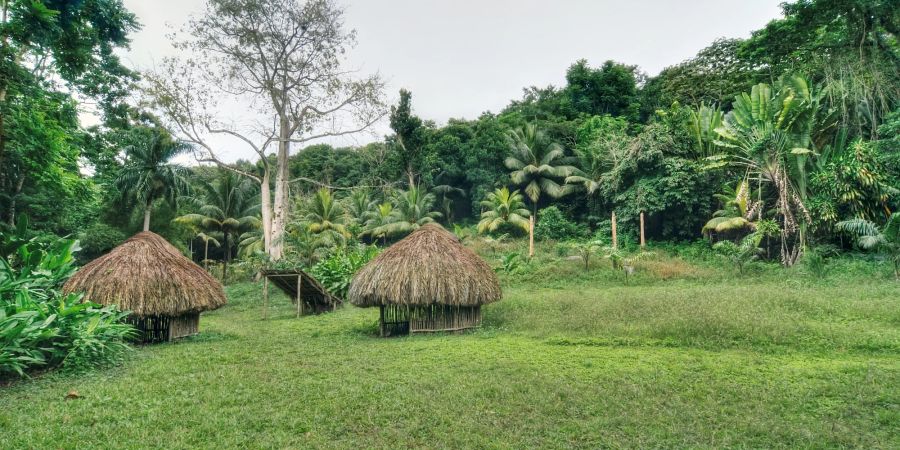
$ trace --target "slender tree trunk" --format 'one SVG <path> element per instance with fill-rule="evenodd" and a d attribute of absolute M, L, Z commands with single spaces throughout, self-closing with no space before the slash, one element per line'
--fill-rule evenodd
<path fill-rule="evenodd" d="M 229 238 L 229 234 L 226 230 L 223 234 L 224 235 L 223 242 L 223 246 L 225 251 L 223 265 L 223 279 L 222 283 L 223 285 L 227 283 L 227 270 L 230 257 Z"/>
<path fill-rule="evenodd" d="M 265 168 L 261 183 L 261 205 L 262 229 L 264 247 L 264 251 L 271 256 L 272 240 L 272 212 L 270 184 L 270 177 L 269 170 Z"/>
<path fill-rule="evenodd" d="M 204 260 L 203 258 L 204 269 L 208 270 L 208 256 L 209 240 L 205 238 Z"/>
<path fill-rule="evenodd" d="M 152 201 L 148 200 L 146 206 L 145 204 L 144 218 L 143 227 L 143 231 L 149 231 L 150 229 L 150 225 L 151 207 Z"/>
<path fill-rule="evenodd" d="M 529 223 L 529 259 L 534 256 L 534 231 L 536 222 L 537 210 L 537 204 L 538 203 L 534 202 L 533 209 L 533 213 L 530 218 Z"/>
<path fill-rule="evenodd" d="M 4 123 L 3 104 L 5 103 L 7 92 L 6 86 L 0 89 L 0 168 L 2 168 L 5 157 L 5 149 L 6 143 Z M 0 170 L 0 186 L 1 188 L 4 184 L 5 171 Z"/>
<path fill-rule="evenodd" d="M 642 210 L 640 213 L 640 248 L 642 252 L 645 248 L 645 241 L 644 220 L 644 213 Z"/>
<path fill-rule="evenodd" d="M 612 245 L 613 249 L 617 249 L 617 224 L 616 215 L 614 211 L 613 210 L 611 217 L 611 225 L 612 241 Z"/>
<path fill-rule="evenodd" d="M 16 218 L 17 198 L 21 192 L 23 187 L 25 178 L 24 174 L 19 177 L 19 178 L 16 184 L 16 187 L 10 198 L 8 213 L 8 222 L 11 227 L 15 225 Z"/>
<path fill-rule="evenodd" d="M 286 118 L 280 121 L 279 143 L 277 156 L 275 186 L 273 219 L 272 222 L 272 240 L 270 244 L 270 256 L 272 260 L 279 260 L 283 254 L 283 237 L 289 213 L 288 206 L 290 192 L 289 189 L 289 172 L 288 167 L 290 147 L 289 138 L 289 124 Z"/>

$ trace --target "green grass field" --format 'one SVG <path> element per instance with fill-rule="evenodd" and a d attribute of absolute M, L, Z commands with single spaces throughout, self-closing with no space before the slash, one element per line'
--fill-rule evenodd
<path fill-rule="evenodd" d="M 81 374 L 52 374 L 0 388 L 0 448 L 528 448 L 683 447 L 900 448 L 900 285 L 885 274 L 844 269 L 822 282 L 793 271 L 763 270 L 744 279 L 672 259 L 650 265 L 627 286 L 605 267 L 583 274 L 575 261 L 548 262 L 534 273 L 504 278 L 505 300 L 486 307 L 484 328 L 465 334 L 376 339 L 377 311 L 347 307 L 332 314 L 296 319 L 286 298 L 276 297 L 270 320 L 262 321 L 260 285 L 246 283 L 228 287 L 230 305 L 202 316 L 202 335 L 178 343 L 138 348 L 123 366 Z M 64 400 L 70 389 L 78 390 L 79 399 Z"/>

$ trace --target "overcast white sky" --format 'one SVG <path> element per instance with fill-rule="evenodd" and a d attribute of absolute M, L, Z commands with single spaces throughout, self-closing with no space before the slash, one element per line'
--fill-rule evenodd
<path fill-rule="evenodd" d="M 345 0 L 347 25 L 358 31 L 358 44 L 350 56 L 349 64 L 365 73 L 379 71 L 388 81 L 388 97 L 393 103 L 401 86 L 412 91 L 414 113 L 442 124 L 450 118 L 475 118 L 484 111 L 499 112 L 510 100 L 521 96 L 522 88 L 532 85 L 563 84 L 566 67 L 581 57 L 596 66 L 609 59 L 638 66 L 652 76 L 665 67 L 687 59 L 718 37 L 744 37 L 780 15 L 779 0 L 554 0 Z M 144 28 L 133 36 L 131 49 L 125 56 L 125 63 L 140 70 L 175 52 L 165 36 L 172 26 L 179 29 L 189 15 L 202 12 L 206 0 L 124 0 L 127 7 L 137 15 Z M 339 144 L 363 144 L 388 131 L 386 123 L 376 128 L 375 136 L 365 135 Z M 228 160 L 250 154 L 225 150 Z"/>

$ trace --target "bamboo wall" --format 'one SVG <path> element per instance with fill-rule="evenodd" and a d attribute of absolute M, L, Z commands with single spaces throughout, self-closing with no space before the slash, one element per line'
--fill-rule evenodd
<path fill-rule="evenodd" d="M 159 316 L 155 316 L 139 317 L 131 316 L 125 321 L 134 326 L 138 332 L 138 341 L 142 343 L 154 343 L 170 341 L 179 338 L 193 335 L 199 333 L 199 313 L 189 313 L 177 317 Z"/>
<path fill-rule="evenodd" d="M 380 331 L 382 336 L 389 336 L 412 333 L 457 331 L 480 326 L 481 322 L 481 315 L 480 306 L 469 307 L 465 306 L 439 305 L 418 306 L 391 305 L 380 307 Z"/>

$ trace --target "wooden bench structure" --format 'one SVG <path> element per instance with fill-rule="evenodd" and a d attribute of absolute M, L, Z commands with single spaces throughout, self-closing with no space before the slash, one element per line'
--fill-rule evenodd
<path fill-rule="evenodd" d="M 326 290 L 316 279 L 299 269 L 268 269 L 261 272 L 264 277 L 264 318 L 268 317 L 269 282 L 273 284 L 290 298 L 297 308 L 297 317 L 308 314 L 318 314 L 334 310 L 344 302 Z"/>

